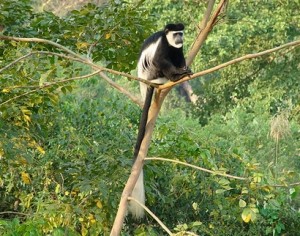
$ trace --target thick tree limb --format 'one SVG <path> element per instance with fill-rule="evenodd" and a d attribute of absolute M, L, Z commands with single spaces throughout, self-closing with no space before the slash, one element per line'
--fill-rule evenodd
<path fill-rule="evenodd" d="M 201 32 L 206 26 L 208 22 L 212 12 L 215 1 L 216 0 L 209 0 L 207 8 L 202 20 L 200 24 L 199 25 L 199 31 L 197 36 L 192 45 L 187 58 L 187 64 L 189 67 L 192 61 L 193 61 L 201 46 L 203 41 L 204 41 L 204 37 L 202 36 Z M 195 104 L 198 99 L 197 95 L 193 93 L 193 90 L 191 86 L 188 81 L 184 81 L 184 82 L 180 84 L 181 88 L 187 95 L 190 101 L 194 104 Z"/>
<path fill-rule="evenodd" d="M 158 114 L 165 96 L 160 98 L 161 93 L 157 93 L 153 102 L 150 108 L 146 130 L 144 138 L 141 144 L 140 150 L 137 158 L 132 168 L 132 170 L 127 182 L 123 190 L 118 209 L 112 229 L 110 235 L 112 236 L 116 236 L 120 235 L 127 209 L 128 199 L 131 195 L 133 189 L 136 183 L 140 173 L 143 167 L 144 159 L 148 151 L 149 146 L 151 141 L 152 134 Z"/>
<path fill-rule="evenodd" d="M 207 23 L 207 17 L 211 16 L 211 11 L 213 7 L 214 1 L 209 1 L 208 7 L 203 20 L 201 24 L 201 26 L 205 26 L 203 30 L 199 33 L 190 50 L 186 60 L 187 66 L 190 66 L 192 62 L 196 56 L 207 37 L 209 33 L 212 29 L 220 13 L 227 1 L 228 0 L 222 0 L 218 5 L 210 20 Z"/>

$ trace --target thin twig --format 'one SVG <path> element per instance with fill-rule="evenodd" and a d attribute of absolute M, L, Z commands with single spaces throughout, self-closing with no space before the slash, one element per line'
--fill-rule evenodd
<path fill-rule="evenodd" d="M 37 51 L 26 54 L 26 55 L 19 58 L 1 69 L 0 68 L 0 73 L 6 69 L 7 69 L 18 62 L 27 58 L 30 56 L 37 54 L 51 55 L 71 60 L 80 62 L 92 67 L 93 69 L 97 69 L 97 73 L 96 71 L 95 74 L 99 73 L 100 76 L 109 83 L 109 84 L 117 89 L 127 96 L 135 103 L 142 107 L 143 103 L 142 102 L 138 97 L 134 96 L 128 91 L 124 88 L 112 80 L 106 75 L 102 72 L 100 74 L 100 71 L 106 71 L 113 74 L 123 76 L 128 78 L 129 79 L 136 80 L 145 83 L 154 87 L 158 87 L 158 85 L 150 82 L 146 80 L 141 79 L 126 73 L 117 71 L 100 66 L 94 63 L 89 60 L 79 57 L 71 57 L 64 54 L 57 53 L 53 52 L 43 51 Z M 60 81 L 61 82 L 65 82 L 70 80 L 74 80 L 74 78 L 72 78 L 68 80 Z M 13 98 L 10 100 L 15 100 L 16 98 L 20 98 L 18 97 L 20 96 Z M 21 88 L 15 86 L 12 88 Z M 2 103 L 1 105 L 5 104 L 6 102 Z M 28 93 L 24 94 L 27 95 Z"/>
<path fill-rule="evenodd" d="M 128 197 L 128 200 L 133 201 L 137 203 L 139 205 L 146 211 L 147 211 L 148 214 L 151 215 L 152 218 L 156 220 L 159 225 L 170 235 L 174 235 L 172 233 L 162 221 L 148 208 L 143 204 L 139 202 L 139 201 L 132 197 Z"/>
<path fill-rule="evenodd" d="M 1 73 L 5 70 L 12 66 L 20 61 L 26 59 L 24 58 L 30 57 L 33 53 L 31 52 L 27 54 L 23 56 L 22 56 L 19 58 L 15 60 L 7 65 L 0 69 L 0 73 Z"/>
<path fill-rule="evenodd" d="M 45 83 L 45 84 L 40 86 L 36 86 L 36 89 L 32 90 L 16 96 L 5 101 L 1 103 L 0 102 L 0 106 L 2 106 L 10 102 L 19 98 L 38 91 L 49 87 L 60 83 L 63 83 L 87 78 L 95 75 L 101 72 L 101 70 L 100 70 L 93 72 L 93 73 L 82 76 L 71 78 L 63 80 L 53 82 Z"/>
<path fill-rule="evenodd" d="M 77 58 L 80 58 L 84 60 L 84 58 L 80 56 L 76 53 L 66 47 L 63 46 L 59 44 L 49 40 L 37 38 L 24 38 L 9 36 L 0 35 L 0 39 L 4 40 L 8 40 L 22 42 L 31 42 L 44 43 L 49 44 L 66 52 L 71 55 L 72 55 Z"/>
<path fill-rule="evenodd" d="M 5 212 L 0 212 L 0 215 L 8 214 L 12 214 L 25 216 L 29 216 L 32 214 L 21 213 L 21 212 L 7 211 L 3 211 Z"/>
<path fill-rule="evenodd" d="M 2 106 L 8 103 L 21 97 L 26 96 L 32 93 L 34 93 L 41 89 L 42 88 L 38 88 L 27 92 L 14 97 L 7 100 L 1 103 L 0 106 Z"/>
<path fill-rule="evenodd" d="M 300 184 L 300 182 L 296 182 L 294 183 L 288 183 L 284 185 L 284 184 L 279 185 L 281 184 L 270 185 L 273 187 L 286 187 L 299 186 Z"/>
<path fill-rule="evenodd" d="M 91 66 L 94 68 L 109 72 L 110 73 L 126 77 L 130 79 L 139 81 L 152 86 L 157 88 L 157 84 L 154 84 L 146 80 L 138 78 L 129 74 L 122 72 L 117 71 L 103 67 L 100 66 L 92 62 L 87 58 L 85 58 L 76 53 L 69 49 L 59 44 L 49 40 L 37 38 L 23 38 L 15 37 L 0 35 L 0 40 L 9 40 L 21 42 L 29 42 L 44 43 L 49 44 L 58 48 L 66 52 L 76 58 L 78 58 L 76 60 Z M 54 55 L 60 56 L 63 55 L 62 54 L 44 51 L 39 53 Z M 61 56 L 63 57 L 65 57 L 66 56 Z M 74 57 L 73 60 L 75 60 Z"/>
<path fill-rule="evenodd" d="M 99 72 L 99 75 L 105 80 L 112 86 L 118 90 L 122 93 L 129 97 L 132 101 L 141 107 L 143 107 L 143 102 L 137 97 L 133 95 L 129 92 L 123 88 L 123 87 L 116 83 L 108 77 L 105 73 L 101 72 Z"/>
<path fill-rule="evenodd" d="M 247 180 L 247 178 L 243 177 L 236 176 L 228 174 L 221 173 L 216 171 L 214 171 L 200 167 L 184 162 L 176 160 L 164 158 L 156 157 L 146 157 L 145 160 L 155 160 L 171 162 L 194 168 L 195 169 L 199 170 L 215 175 L 223 176 L 226 177 L 241 180 Z"/>

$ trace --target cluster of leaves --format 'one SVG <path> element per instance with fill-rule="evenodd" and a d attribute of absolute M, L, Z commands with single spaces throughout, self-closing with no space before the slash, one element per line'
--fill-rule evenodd
<path fill-rule="evenodd" d="M 296 106 L 299 104 L 300 97 L 298 73 L 299 57 L 299 47 L 292 50 L 288 49 L 274 55 L 273 54 L 253 60 L 244 62 L 227 68 L 204 77 L 203 80 L 193 81 L 196 93 L 200 96 L 195 114 L 199 119 L 202 124 L 206 124 L 210 118 L 210 115 L 216 112 L 221 112 L 226 113 L 228 108 L 236 106 L 236 100 L 257 97 L 257 99 L 267 99 L 271 96 L 273 101 L 269 109 L 274 115 L 278 110 L 287 109 L 289 101 Z M 284 44 L 299 38 L 299 16 L 298 12 L 294 10 L 297 4 L 289 1 L 281 1 L 278 6 L 276 2 L 234 1 L 229 4 L 226 15 L 226 24 L 222 21 L 216 26 L 203 46 L 199 59 L 194 64 L 197 70 L 209 68 L 246 54 L 258 52 Z M 294 107 L 298 112 L 299 116 L 299 107 Z"/>
<path fill-rule="evenodd" d="M 243 176 L 246 180 L 232 179 L 193 170 L 174 164 L 149 161 L 145 166 L 147 205 L 171 228 L 180 235 L 189 230 L 202 235 L 279 235 L 287 232 L 296 235 L 299 228 L 299 187 L 287 184 L 299 180 L 299 104 L 299 83 L 297 79 L 297 49 L 282 54 L 244 63 L 208 76 L 201 83 L 193 81 L 195 91 L 201 96 L 199 106 L 186 113 L 180 108 L 170 110 L 165 106 L 158 122 L 149 155 L 182 160 L 221 173 Z M 47 56 L 41 53 L 32 55 L 1 72 L 0 111 L 0 235 L 28 234 L 33 235 L 49 234 L 58 235 L 108 235 L 117 208 L 122 189 L 130 170 L 132 153 L 138 125 L 139 109 L 117 94 L 96 78 L 80 83 L 57 83 L 62 80 L 89 73 L 90 69 L 53 55 Z M 162 18 L 157 24 L 162 27 L 165 23 L 175 21 L 192 22 L 190 12 L 198 1 L 148 1 L 144 3 L 146 10 L 136 3 L 131 4 L 115 1 L 102 6 L 87 5 L 60 18 L 49 12 L 34 13 L 28 0 L 1 2 L 0 22 L 4 25 L 4 34 L 16 36 L 46 38 L 60 43 L 76 52 L 89 56 L 103 65 L 125 71 L 131 70 L 138 53 L 138 46 L 153 27 L 147 12 Z M 194 69 L 209 67 L 242 54 L 271 47 L 295 38 L 297 30 L 295 23 L 296 16 L 291 10 L 295 6 L 280 5 L 272 15 L 273 3 L 264 1 L 259 9 L 256 1 L 241 2 L 236 0 L 229 8 L 229 21 L 217 27 L 204 45 L 201 57 L 195 62 Z M 61 49 L 47 45 L 0 41 L 0 63 L 7 65 L 23 55 L 40 51 L 64 53 Z M 269 136 L 271 120 L 278 107 L 287 108 L 289 133 L 286 137 L 274 140 Z M 147 218 L 134 229 L 132 221 L 128 218 L 124 226 L 124 235 L 163 235 L 162 231 L 151 218 Z M 264 10 L 268 20 L 261 24 L 260 8 Z M 178 9 L 184 14 L 178 18 Z M 205 5 L 200 1 L 199 5 L 202 9 Z M 283 21 L 284 17 L 290 18 L 288 22 Z M 287 188 L 275 187 L 279 184 Z"/>
<path fill-rule="evenodd" d="M 109 232 L 114 213 L 118 205 L 118 197 L 121 193 L 122 187 L 130 170 L 132 151 L 130 147 L 133 145 L 131 136 L 135 135 L 131 130 L 133 120 L 137 120 L 138 114 L 138 107 L 130 108 L 124 103 L 125 108 L 120 106 L 118 97 L 108 99 L 104 97 L 105 91 L 97 82 L 98 88 L 93 90 L 97 79 L 92 79 L 85 84 L 81 84 L 81 88 L 88 87 L 63 99 L 58 105 L 56 110 L 48 110 L 47 118 L 51 117 L 47 127 L 40 128 L 36 125 L 44 122 L 36 121 L 36 116 L 32 117 L 31 126 L 27 129 L 34 135 L 43 151 L 31 149 L 27 146 L 22 147 L 14 158 L 5 149 L 1 162 L 2 173 L 1 178 L 1 211 L 21 211 L 32 220 L 15 228 L 13 232 L 5 221 L 0 221 L 0 231 L 8 233 L 29 230 L 37 225 L 36 231 L 46 233 L 60 231 L 70 233 L 67 235 L 80 235 L 75 232 L 86 236 L 88 232 L 93 235 L 103 234 Z M 136 119 L 128 120 L 129 114 L 136 114 Z M 119 142 L 115 142 L 115 136 L 120 137 Z M 25 153 L 20 153 L 21 149 Z"/>
<path fill-rule="evenodd" d="M 74 90 L 77 84 L 62 81 L 90 72 L 90 69 L 64 58 L 55 56 L 54 53 L 65 54 L 64 50 L 47 44 L 27 43 L 19 43 L 11 41 L 0 41 L 0 59 L 2 67 L 0 78 L 1 87 L 0 100 L 0 159 L 1 163 L 0 180 L 0 215 L 8 219 L 13 216 L 12 211 L 23 212 L 21 219 L 10 222 L 2 220 L 0 224 L 1 235 L 31 232 L 32 234 L 68 232 L 68 235 L 90 234 L 102 234 L 109 231 L 117 205 L 122 185 L 129 171 L 127 155 L 131 156 L 131 121 L 137 122 L 138 118 L 133 116 L 137 109 L 126 112 L 126 107 L 117 115 L 115 107 L 119 98 L 105 97 L 105 84 L 97 84 L 98 89 L 93 96 L 90 87 L 88 94 L 78 95 L 78 104 L 71 98 L 61 103 L 61 96 Z M 146 13 L 144 9 L 132 11 L 140 6 L 117 1 L 98 6 L 90 4 L 61 18 L 49 12 L 34 13 L 28 0 L 20 1 L 1 1 L 1 28 L 3 34 L 19 37 L 38 37 L 58 42 L 79 54 L 86 54 L 94 60 L 110 68 L 115 68 L 127 71 L 133 69 L 138 53 L 138 46 L 148 32 L 142 28 L 151 23 L 141 16 Z M 120 145 L 114 139 L 115 135 L 120 138 Z M 127 136 L 120 135 L 127 130 Z M 131 116 L 132 120 L 124 121 Z M 89 114 L 93 110 L 95 114 Z M 20 57 L 24 58 L 16 61 Z"/>
<path fill-rule="evenodd" d="M 137 60 L 140 46 L 145 37 L 148 35 L 153 26 L 152 21 L 145 17 L 147 11 L 138 4 L 130 4 L 120 1 L 110 1 L 105 4 L 98 6 L 91 4 L 86 5 L 79 10 L 73 10 L 63 17 L 59 17 L 50 12 L 34 13 L 27 0 L 17 1 L 2 1 L 1 6 L 2 11 L 0 17 L 1 23 L 4 27 L 4 34 L 23 37 L 35 37 L 52 40 L 70 48 L 76 52 L 88 55 L 95 61 L 100 62 L 107 67 L 125 71 L 129 71 L 133 69 Z M 34 45 L 35 50 L 49 48 L 43 45 L 43 47 Z M 19 19 L 16 23 L 15 19 Z M 137 7 L 140 10 L 136 11 Z"/>
<path fill-rule="evenodd" d="M 293 210 L 299 208 L 299 187 L 276 188 L 275 185 L 279 183 L 286 187 L 289 182 L 297 182 L 299 166 L 298 154 L 299 124 L 292 121 L 290 135 L 280 141 L 280 150 L 279 163 L 275 167 L 275 143 L 272 138 L 268 138 L 270 130 L 269 123 L 272 117 L 263 102 L 257 102 L 253 108 L 253 112 L 249 114 L 246 106 L 241 105 L 229 111 L 226 115 L 216 114 L 207 126 L 202 127 L 193 120 L 185 117 L 180 111 L 176 110 L 160 119 L 150 155 L 161 156 L 184 161 L 222 173 L 226 173 L 246 177 L 246 180 L 235 180 L 195 171 L 175 165 L 156 163 L 147 163 L 145 170 L 148 186 L 148 201 L 152 206 L 160 205 L 154 209 L 156 214 L 163 217 L 163 221 L 169 225 L 181 230 L 189 230 L 207 235 L 258 235 L 281 234 L 288 231 L 292 235 L 297 233 L 299 214 Z M 177 213 L 175 216 L 172 209 L 176 209 Z"/>

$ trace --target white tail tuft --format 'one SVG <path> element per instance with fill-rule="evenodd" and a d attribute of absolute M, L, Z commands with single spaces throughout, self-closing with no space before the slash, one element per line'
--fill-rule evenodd
<path fill-rule="evenodd" d="M 144 205 L 145 205 L 145 194 L 144 185 L 143 174 L 143 170 L 142 170 L 139 176 L 131 196 L 138 201 Z M 128 207 L 128 209 L 131 215 L 136 219 L 140 219 L 144 217 L 144 209 L 134 201 L 130 201 Z"/>

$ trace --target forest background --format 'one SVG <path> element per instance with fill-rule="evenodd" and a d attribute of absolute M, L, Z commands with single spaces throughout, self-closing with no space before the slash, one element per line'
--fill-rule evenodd
<path fill-rule="evenodd" d="M 154 32 L 163 28 L 167 22 L 183 22 L 185 26 L 185 51 L 187 55 L 201 27 L 200 23 L 207 8 L 207 1 L 194 0 L 190 1 L 112 1 L 0 0 L 0 235 L 107 235 L 111 230 L 123 189 L 131 170 L 133 152 L 141 110 L 134 98 L 139 96 L 138 82 L 121 75 L 128 73 L 134 75 L 140 47 L 144 39 Z M 296 44 L 257 58 L 243 61 L 190 81 L 197 102 L 188 102 L 174 89 L 168 95 L 157 120 L 148 155 L 157 160 L 147 160 L 144 166 L 147 206 L 175 235 L 297 235 L 300 227 L 300 178 L 300 51 L 299 44 L 300 26 L 299 1 L 242 1 L 234 0 L 229 2 L 202 46 L 191 67 L 195 73 L 242 56 L 271 49 L 292 42 Z M 148 215 L 142 222 L 136 222 L 128 216 L 125 220 L 121 235 L 162 235 L 167 234 L 152 217 Z M 87 63 L 83 64 L 76 55 L 82 56 L 105 70 L 96 70 Z M 210 173 L 180 165 L 179 161 L 205 168 Z M 178 163 L 161 161 L 156 157 L 176 160 Z M 119 91 L 116 87 L 130 91 L 129 95 Z M 107 79 L 97 76 L 105 71 Z M 232 178 L 224 175 L 228 174 L 241 178 Z"/>

